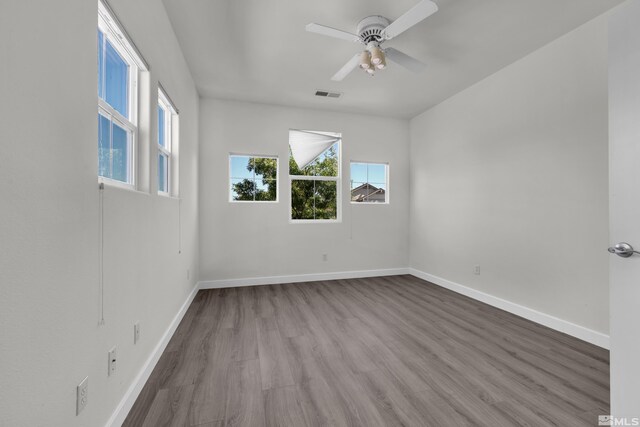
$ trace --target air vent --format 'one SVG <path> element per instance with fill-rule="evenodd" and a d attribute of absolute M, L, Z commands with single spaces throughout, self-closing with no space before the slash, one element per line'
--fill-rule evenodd
<path fill-rule="evenodd" d="M 316 96 L 323 97 L 334 98 L 338 98 L 343 94 L 339 93 L 326 91 L 318 90 L 315 93 Z"/>

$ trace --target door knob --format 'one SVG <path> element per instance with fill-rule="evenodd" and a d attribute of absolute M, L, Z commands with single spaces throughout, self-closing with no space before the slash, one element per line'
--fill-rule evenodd
<path fill-rule="evenodd" d="M 631 257 L 635 253 L 640 254 L 640 252 L 634 250 L 634 248 L 629 244 L 625 242 L 621 242 L 613 246 L 608 248 L 608 251 L 613 254 L 615 254 L 621 257 L 626 258 Z"/>

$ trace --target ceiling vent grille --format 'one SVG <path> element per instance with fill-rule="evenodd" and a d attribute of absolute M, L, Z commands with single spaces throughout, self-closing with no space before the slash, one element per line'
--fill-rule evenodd
<path fill-rule="evenodd" d="M 340 98 L 342 94 L 340 93 L 325 91 L 321 90 L 317 90 L 315 93 L 315 96 L 321 97 L 334 98 Z"/>

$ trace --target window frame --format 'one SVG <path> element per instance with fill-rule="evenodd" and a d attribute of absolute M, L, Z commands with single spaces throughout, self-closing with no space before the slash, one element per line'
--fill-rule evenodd
<path fill-rule="evenodd" d="M 98 175 L 99 182 L 106 183 L 110 185 L 130 189 L 135 189 L 134 165 L 136 161 L 135 138 L 137 129 L 127 121 L 123 120 L 121 115 L 112 107 L 106 103 L 107 106 L 99 105 L 98 110 L 98 114 L 108 119 L 111 126 L 115 123 L 116 124 L 127 132 L 128 139 L 127 148 L 129 161 L 126 168 L 127 172 L 128 181 L 126 182 L 104 176 Z M 110 137 L 113 141 L 113 127 L 110 128 Z"/>
<path fill-rule="evenodd" d="M 138 128 L 140 95 L 139 86 L 140 71 L 147 71 L 148 67 L 142 58 L 110 8 L 103 0 L 98 0 L 98 22 L 97 29 L 102 33 L 104 48 L 108 41 L 128 66 L 127 103 L 128 109 L 126 118 L 98 94 L 98 114 L 108 119 L 111 124 L 115 123 L 126 131 L 128 136 L 127 171 L 128 180 L 126 182 L 100 175 L 98 170 L 98 182 L 135 191 L 137 184 L 138 141 L 139 135 Z M 113 138 L 113 132 L 110 132 L 111 138 Z"/>
<path fill-rule="evenodd" d="M 364 161 L 350 160 L 349 167 L 349 202 L 354 205 L 382 205 L 382 206 L 390 204 L 390 188 L 389 184 L 390 180 L 390 168 L 388 162 Z M 385 165 L 385 183 L 386 187 L 385 194 L 385 202 L 372 202 L 366 201 L 360 202 L 356 202 L 352 200 L 351 191 L 352 178 L 351 173 L 351 167 L 353 163 L 357 164 L 378 165 Z"/>
<path fill-rule="evenodd" d="M 158 122 L 155 130 L 159 133 L 156 136 L 157 160 L 161 156 L 165 156 L 167 160 L 165 175 L 166 191 L 161 191 L 159 187 L 160 182 L 158 172 L 156 175 L 157 193 L 162 196 L 169 197 L 175 192 L 172 183 L 173 175 L 175 167 L 175 154 L 174 123 L 179 113 L 160 84 L 158 90 L 158 97 L 157 108 L 164 110 L 164 134 L 165 146 L 160 145 L 159 126 Z M 158 111 L 156 108 L 156 118 Z"/>
<path fill-rule="evenodd" d="M 288 218 L 290 224 L 336 224 L 342 222 L 342 144 L 343 140 L 341 132 L 329 132 L 340 136 L 339 140 L 333 145 L 338 144 L 338 172 L 337 176 L 318 176 L 296 175 L 291 175 L 288 166 L 287 169 L 289 180 L 289 209 Z M 293 200 L 291 196 L 292 184 L 294 180 L 323 181 L 336 182 L 336 219 L 292 219 L 292 204 Z M 306 130 L 310 132 L 329 133 L 325 131 L 312 131 Z M 290 160 L 290 152 L 287 160 Z"/>
<path fill-rule="evenodd" d="M 248 154 L 244 153 L 230 152 L 228 156 L 228 203 L 251 204 L 251 203 L 264 204 L 274 204 L 279 203 L 280 193 L 279 189 L 280 183 L 279 181 L 280 177 L 280 167 L 279 156 L 275 155 L 255 154 Z M 254 196 L 254 200 L 234 200 L 232 190 L 232 179 L 246 179 L 239 177 L 234 177 L 231 175 L 232 171 L 232 157 L 238 157 L 259 158 L 272 159 L 276 160 L 276 176 L 275 180 L 276 184 L 276 200 L 255 200 L 255 194 Z M 255 170 L 253 173 L 253 179 L 255 183 Z"/>

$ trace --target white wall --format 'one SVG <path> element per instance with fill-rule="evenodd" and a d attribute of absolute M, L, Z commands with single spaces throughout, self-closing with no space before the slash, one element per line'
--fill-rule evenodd
<path fill-rule="evenodd" d="M 607 35 L 606 16 L 601 16 L 411 120 L 411 267 L 608 335 L 608 234 Z M 481 275 L 473 275 L 474 265 L 481 265 Z"/>
<path fill-rule="evenodd" d="M 97 51 L 96 47 L 97 1 L 69 0 L 65 2 L 5 0 L 0 3 L 0 119 L 2 127 L 0 177 L 0 426 L 104 426 L 143 364 L 196 284 L 198 267 L 197 202 L 198 96 L 161 2 L 152 0 L 111 0 L 113 8 L 151 66 L 146 109 L 155 103 L 156 84 L 159 78 L 180 110 L 182 225 L 182 254 L 178 254 L 178 201 L 153 194 L 108 188 L 105 192 L 105 326 L 98 326 L 100 311 L 98 272 L 97 112 Z M 82 415 L 75 417 L 76 385 L 89 375 L 89 402 Z M 116 344 L 118 348 L 118 367 L 115 377 L 107 378 L 107 351 Z M 153 114 L 140 134 L 149 141 L 155 141 L 155 118 Z M 133 322 L 140 321 L 143 336 L 139 345 L 133 346 Z M 145 170 L 141 181 L 154 184 L 155 162 Z M 141 156 L 154 159 L 153 149 Z M 193 273 L 189 281 L 185 275 L 188 268 Z"/>
<path fill-rule="evenodd" d="M 200 263 L 202 280 L 213 280 L 393 268 L 408 267 L 408 122 L 403 120 L 237 102 L 202 99 L 200 107 L 200 130 L 201 140 L 200 163 Z M 342 195 L 343 217 L 341 223 L 313 224 L 289 224 L 288 132 L 291 128 L 341 132 L 343 137 L 342 154 Z M 247 204 L 229 203 L 228 154 L 237 153 L 278 155 L 280 160 L 279 194 L 281 200 L 276 204 Z M 390 166 L 390 205 L 350 205 L 349 200 L 349 160 L 387 162 Z M 328 262 L 323 262 L 321 256 L 328 253 Z"/>

